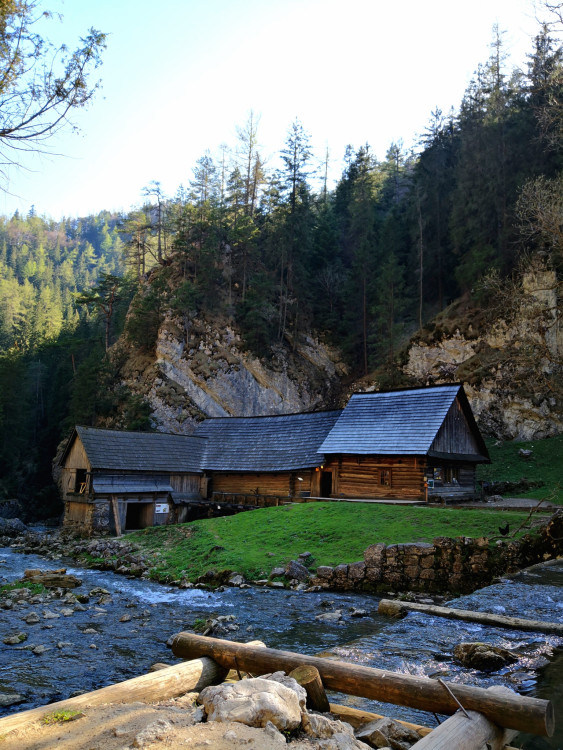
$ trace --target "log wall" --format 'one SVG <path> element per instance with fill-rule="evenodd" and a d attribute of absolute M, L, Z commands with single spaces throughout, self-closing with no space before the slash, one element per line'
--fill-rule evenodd
<path fill-rule="evenodd" d="M 324 470 L 331 470 L 333 474 L 332 497 L 343 497 L 372 499 L 381 498 L 424 498 L 424 485 L 425 463 L 424 459 L 413 457 L 355 456 L 345 455 L 340 457 L 335 457 L 325 464 Z"/>
<path fill-rule="evenodd" d="M 303 471 L 289 472 L 255 473 L 213 472 L 210 482 L 211 486 L 211 492 L 269 495 L 276 495 L 288 497 L 311 491 L 311 478 L 312 472 L 309 468 Z"/>

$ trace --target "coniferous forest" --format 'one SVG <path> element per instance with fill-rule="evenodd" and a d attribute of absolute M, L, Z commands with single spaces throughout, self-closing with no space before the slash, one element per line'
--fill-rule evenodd
<path fill-rule="evenodd" d="M 501 33 L 495 28 L 489 58 L 478 69 L 460 104 L 449 112 L 433 111 L 415 152 L 405 152 L 400 142 L 391 144 L 383 159 L 377 158 L 368 144 L 347 147 L 338 184 L 329 186 L 329 153 L 322 164 L 313 158 L 313 141 L 298 120 L 289 125 L 276 170 L 268 165 L 259 150 L 259 119 L 253 112 L 237 130 L 236 142 L 216 154 L 204 153 L 174 197 L 165 195 L 158 180 L 144 188 L 144 202 L 124 216 L 106 212 L 80 219 L 53 221 L 32 212 L 0 219 L 0 498 L 27 498 L 31 512 L 56 509 L 56 492 L 51 477 L 51 463 L 58 443 L 73 423 L 94 424 L 120 405 L 129 429 L 149 429 L 148 408 L 123 385 L 115 386 L 119 364 L 106 353 L 122 333 L 134 347 L 151 352 L 162 317 L 172 311 L 189 332 L 190 320 L 199 312 L 236 322 L 250 351 L 267 359 L 273 345 L 290 347 L 310 330 L 338 346 L 355 377 L 377 370 L 393 386 L 393 364 L 409 337 L 461 295 L 477 306 L 486 304 L 491 278 L 495 289 L 535 258 L 561 274 L 563 265 L 563 50 L 545 27 L 540 27 L 524 70 L 507 70 Z"/>

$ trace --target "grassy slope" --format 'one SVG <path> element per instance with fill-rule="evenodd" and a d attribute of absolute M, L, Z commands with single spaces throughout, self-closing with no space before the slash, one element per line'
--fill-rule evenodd
<path fill-rule="evenodd" d="M 492 464 L 478 467 L 478 479 L 489 481 L 507 481 L 516 482 L 524 478 L 531 481 L 544 481 L 544 486 L 521 493 L 523 497 L 544 498 L 563 505 L 563 435 L 546 439 L 524 442 L 505 442 L 495 445 L 495 441 L 487 441 Z M 532 456 L 527 461 L 517 454 L 520 449 L 532 450 Z"/>
<path fill-rule="evenodd" d="M 175 526 L 153 527 L 128 535 L 128 539 L 154 554 L 157 560 L 154 576 L 161 579 L 168 575 L 170 580 L 185 577 L 192 580 L 209 569 L 233 569 L 250 578 L 266 577 L 273 567 L 283 565 L 307 550 L 314 556 L 314 566 L 331 565 L 362 560 L 365 547 L 378 542 L 397 543 L 429 541 L 438 536 L 464 536 L 477 537 L 498 535 L 498 526 L 509 522 L 514 530 L 527 518 L 527 513 L 452 509 L 337 503 L 310 503 L 251 511 L 228 517 L 204 520 Z"/>

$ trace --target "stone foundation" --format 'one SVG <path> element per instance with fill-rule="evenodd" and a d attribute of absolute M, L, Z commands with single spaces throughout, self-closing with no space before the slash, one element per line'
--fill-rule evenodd
<path fill-rule="evenodd" d="M 558 510 L 538 533 L 525 535 L 521 540 L 491 544 L 487 538 L 473 539 L 465 537 L 454 539 L 440 537 L 433 540 L 432 544 L 418 543 L 386 545 L 381 543 L 372 545 L 365 550 L 363 561 L 331 567 L 323 566 L 318 568 L 311 584 L 328 589 L 354 591 L 369 591 L 381 593 L 392 591 L 409 591 L 433 593 L 469 593 L 491 583 L 495 577 L 518 570 L 536 563 L 563 555 L 563 510 Z"/>

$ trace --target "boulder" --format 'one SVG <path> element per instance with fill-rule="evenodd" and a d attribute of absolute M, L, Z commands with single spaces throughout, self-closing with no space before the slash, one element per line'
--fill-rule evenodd
<path fill-rule="evenodd" d="M 0 517 L 0 535 L 9 537 L 13 537 L 26 532 L 28 530 L 25 524 L 18 518 L 6 518 Z"/>
<path fill-rule="evenodd" d="M 465 642 L 457 645 L 454 650 L 454 660 L 458 663 L 465 667 L 485 672 L 489 672 L 496 671 L 510 664 L 515 663 L 518 659 L 517 655 L 510 651 L 502 648 L 479 642 Z"/>
<path fill-rule="evenodd" d="M 292 579 L 296 579 L 299 581 L 304 581 L 309 580 L 310 574 L 307 568 L 300 562 L 293 560 L 286 565 L 285 571 L 285 575 Z"/>
<path fill-rule="evenodd" d="M 293 690 L 277 682 L 260 678 L 253 678 L 233 683 L 226 683 L 216 686 L 207 687 L 200 693 L 199 702 L 203 704 L 209 721 L 217 721 L 226 722 L 233 721 L 254 727 L 265 727 L 270 721 L 279 731 L 292 731 L 301 725 L 301 710 L 297 693 Z"/>
<path fill-rule="evenodd" d="M 341 610 L 336 610 L 332 612 L 323 613 L 315 616 L 315 619 L 325 622 L 336 622 L 342 620 L 342 614 Z"/>
<path fill-rule="evenodd" d="M 262 675 L 262 679 L 265 679 L 273 681 L 283 685 L 294 691 L 296 694 L 299 702 L 300 708 L 304 711 L 306 707 L 307 693 L 305 689 L 292 677 L 291 677 L 281 670 L 274 673 Z"/>
<path fill-rule="evenodd" d="M 322 748 L 322 750 L 366 750 L 367 746 L 361 741 L 354 737 L 354 731 L 350 725 L 339 720 L 333 720 L 324 715 L 312 713 L 303 715 L 302 723 L 305 734 L 311 738 L 320 742 L 314 742 L 315 747 Z"/>
<path fill-rule="evenodd" d="M 355 733 L 356 738 L 362 741 L 368 746 L 372 748 L 382 748 L 389 747 L 393 750 L 407 750 L 414 744 L 420 740 L 420 737 L 416 731 L 405 726 L 388 717 L 384 717 L 364 725 L 357 729 Z"/>

